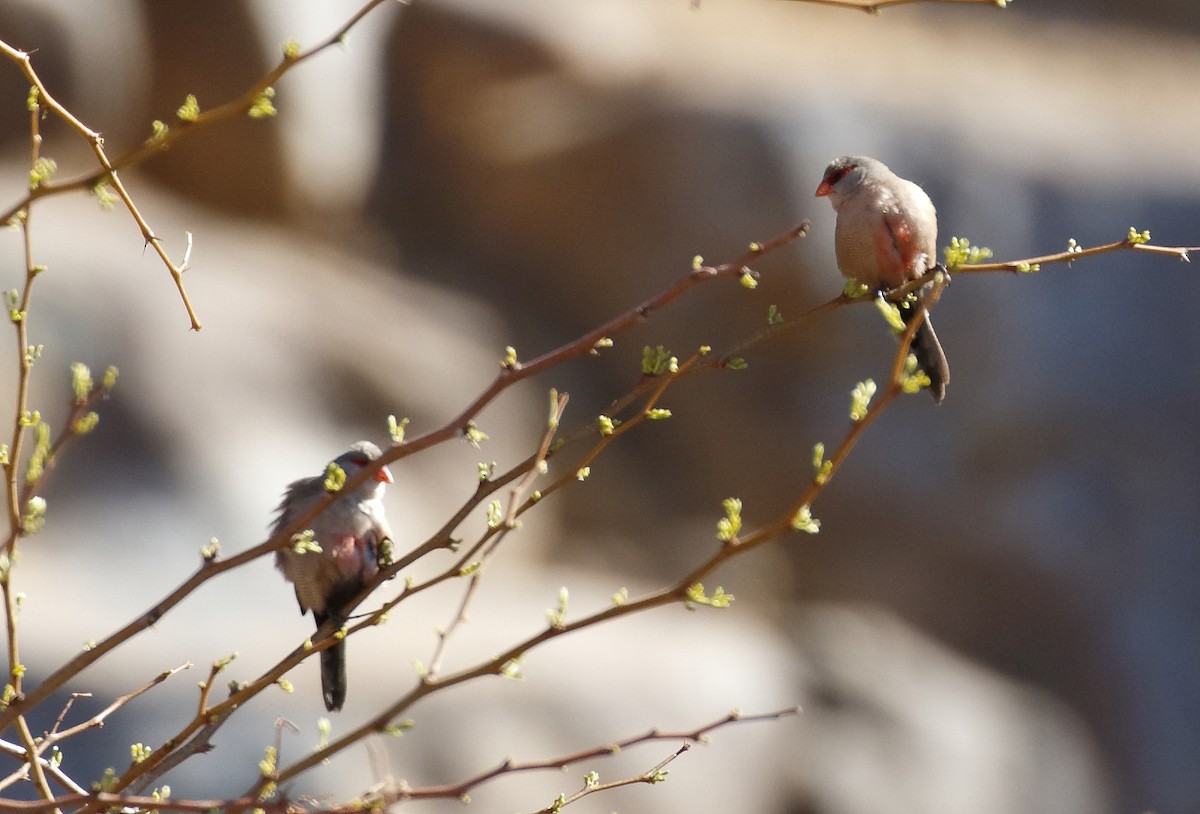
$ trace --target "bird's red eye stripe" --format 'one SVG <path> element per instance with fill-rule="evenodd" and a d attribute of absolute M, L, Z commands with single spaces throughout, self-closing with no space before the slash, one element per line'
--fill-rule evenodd
<path fill-rule="evenodd" d="M 851 171 L 855 169 L 855 165 L 846 165 L 846 166 L 838 168 L 831 173 L 828 179 L 829 183 L 833 185 L 837 183 L 847 175 Z"/>

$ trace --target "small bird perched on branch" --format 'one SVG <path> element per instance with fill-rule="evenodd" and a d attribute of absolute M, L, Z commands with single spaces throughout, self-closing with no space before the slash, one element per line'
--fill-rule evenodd
<path fill-rule="evenodd" d="M 933 203 L 921 187 L 896 175 L 879 160 L 862 156 L 842 156 L 829 164 L 814 195 L 828 197 L 837 215 L 835 242 L 837 263 L 843 274 L 879 291 L 895 288 L 922 275 L 936 263 L 937 216 Z M 902 317 L 908 322 L 919 313 L 924 317 L 914 336 L 911 347 L 919 365 L 929 377 L 931 393 L 938 404 L 943 400 L 950 375 L 948 363 L 925 308 L 919 304 L 901 308 Z"/>
<path fill-rule="evenodd" d="M 391 473 L 384 466 L 356 489 L 341 495 L 322 513 L 312 520 L 313 541 L 321 550 L 304 550 L 304 545 L 290 545 L 276 551 L 276 564 L 293 586 L 302 613 L 311 610 L 318 628 L 329 618 L 344 624 L 350 611 L 349 603 L 379 570 L 381 547 L 392 538 L 382 502 L 385 484 L 394 482 Z M 272 529 L 272 536 L 309 511 L 330 490 L 331 467 L 321 475 L 297 480 L 289 485 L 278 509 L 279 514 Z M 323 697 L 327 711 L 341 710 L 346 694 L 345 641 L 340 640 L 320 654 Z M 346 482 L 370 462 L 381 457 L 381 450 L 373 443 L 360 440 L 332 462 L 344 472 Z"/>

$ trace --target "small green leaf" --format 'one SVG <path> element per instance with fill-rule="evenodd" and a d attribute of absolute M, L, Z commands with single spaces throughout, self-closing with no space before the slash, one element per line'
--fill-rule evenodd
<path fill-rule="evenodd" d="M 506 346 L 504 355 L 500 363 L 502 368 L 509 369 L 516 369 L 519 363 L 517 352 L 513 346 Z"/>
<path fill-rule="evenodd" d="M 394 445 L 399 445 L 404 443 L 405 431 L 409 423 L 409 418 L 405 417 L 398 421 L 394 415 L 388 415 L 388 429 L 389 435 Z"/>
<path fill-rule="evenodd" d="M 951 270 L 959 266 L 979 263 L 990 259 L 993 254 L 990 248 L 978 246 L 972 246 L 967 238 L 952 237 L 950 245 L 942 250 L 946 267 Z"/>
<path fill-rule="evenodd" d="M 32 418 L 37 422 L 33 424 L 36 439 L 34 448 L 27 463 L 27 469 L 25 479 L 26 484 L 31 485 L 36 484 L 41 478 L 50 459 L 51 443 L 51 430 L 48 424 L 40 419 L 40 414 L 34 411 Z"/>
<path fill-rule="evenodd" d="M 821 441 L 814 445 L 812 460 L 815 474 L 813 479 L 817 485 L 823 485 L 827 482 L 832 470 L 832 461 L 824 460 L 825 446 Z"/>
<path fill-rule="evenodd" d="M 856 299 L 864 297 L 871 292 L 871 288 L 865 284 L 853 278 L 847 278 L 844 283 L 843 290 L 844 296 L 851 299 Z"/>
<path fill-rule="evenodd" d="M 801 531 L 811 534 L 815 534 L 819 532 L 820 526 L 820 521 L 812 516 L 809 505 L 803 505 L 792 518 L 791 525 L 794 530 Z"/>
<path fill-rule="evenodd" d="M 76 405 L 86 402 L 94 386 L 94 383 L 89 368 L 80 362 L 76 362 L 71 365 L 72 383 L 72 387 Z"/>
<path fill-rule="evenodd" d="M 118 198 L 111 190 L 108 178 L 104 177 L 99 179 L 88 188 L 102 211 L 110 211 L 114 208 Z"/>
<path fill-rule="evenodd" d="M 467 427 L 464 433 L 465 440 L 473 446 L 478 449 L 481 443 L 488 440 L 489 436 L 472 422 Z"/>
<path fill-rule="evenodd" d="M 730 497 L 724 500 L 722 504 L 726 515 L 717 522 L 717 539 L 728 544 L 735 539 L 742 526 L 742 519 L 741 515 L 742 503 L 740 499 Z"/>
<path fill-rule="evenodd" d="M 905 329 L 905 325 L 899 309 L 897 305 L 889 301 L 882 296 L 877 296 L 874 301 L 878 311 L 889 325 L 894 333 L 902 333 Z"/>
<path fill-rule="evenodd" d="M 344 486 L 347 478 L 344 470 L 336 463 L 331 461 L 327 466 L 323 485 L 326 492 L 333 493 L 340 492 Z"/>
<path fill-rule="evenodd" d="M 316 540 L 315 533 L 313 529 L 307 529 L 292 536 L 290 543 L 290 548 L 292 552 L 299 555 L 314 554 L 318 554 L 322 552 L 322 548 Z"/>
<path fill-rule="evenodd" d="M 277 752 L 274 746 L 267 746 L 265 749 L 264 758 L 259 764 L 259 771 L 262 776 L 269 778 L 275 775 L 277 767 Z"/>
<path fill-rule="evenodd" d="M 274 106 L 272 101 L 276 91 L 271 87 L 267 87 L 258 95 L 247 112 L 248 117 L 255 119 L 267 118 L 276 116 L 278 111 Z"/>
<path fill-rule="evenodd" d="M 675 373 L 678 369 L 678 361 L 672 354 L 661 345 L 652 348 L 646 345 L 643 350 L 642 365 L 642 374 L 649 376 L 658 376 L 667 373 Z"/>
<path fill-rule="evenodd" d="M 718 587 L 711 596 L 705 594 L 703 583 L 696 583 L 687 589 L 685 602 L 691 610 L 696 605 L 705 605 L 716 608 L 728 608 L 734 600 L 734 596 L 724 592 L 722 587 Z"/>
<path fill-rule="evenodd" d="M 39 157 L 34 161 L 29 174 L 29 186 L 31 190 L 49 182 L 57 170 L 57 165 L 54 160 L 46 157 Z"/>
<path fill-rule="evenodd" d="M 118 778 L 114 769 L 110 767 L 104 770 L 101 780 L 92 784 L 92 789 L 96 791 L 105 792 L 110 792 L 116 789 L 118 784 Z"/>
<path fill-rule="evenodd" d="M 199 118 L 200 110 L 196 96 L 192 94 L 188 94 L 183 104 L 176 110 L 176 115 L 179 120 L 186 123 L 194 122 Z"/>
<path fill-rule="evenodd" d="M 24 515 L 21 520 L 21 527 L 23 535 L 28 536 L 38 533 L 44 526 L 47 506 L 45 499 L 39 496 L 34 496 L 27 501 Z"/>
<path fill-rule="evenodd" d="M 152 133 L 151 138 L 147 141 L 150 143 L 155 143 L 163 141 L 167 136 L 170 128 L 163 122 L 159 120 L 154 120 L 151 125 L 152 129 Z"/>
<path fill-rule="evenodd" d="M 557 630 L 561 630 L 565 625 L 565 620 L 569 602 L 569 595 L 568 590 L 565 586 L 560 588 L 557 604 L 555 608 L 546 610 L 547 621 L 550 627 Z"/>
<path fill-rule="evenodd" d="M 98 424 L 99 416 L 95 411 L 89 411 L 74 422 L 71 426 L 71 432 L 76 435 L 85 435 L 93 431 Z"/>
<path fill-rule="evenodd" d="M 498 674 L 503 677 L 513 680 L 523 680 L 524 677 L 520 670 L 520 664 L 519 659 L 510 659 L 498 668 Z"/>
<path fill-rule="evenodd" d="M 866 417 L 871 400 L 877 391 L 877 387 L 872 379 L 866 379 L 855 386 L 851 393 L 852 399 L 850 410 L 850 419 L 856 423 Z"/>
<path fill-rule="evenodd" d="M 382 732 L 387 735 L 398 738 L 403 736 L 407 732 L 415 727 L 415 722 L 411 719 L 406 719 L 397 723 L 387 725 L 383 728 Z"/>
<path fill-rule="evenodd" d="M 930 378 L 925 371 L 919 369 L 916 356 L 910 353 L 906 359 L 904 369 L 901 375 L 900 384 L 901 390 L 906 394 L 914 394 L 930 386 L 931 382 Z"/>
<path fill-rule="evenodd" d="M 770 326 L 781 324 L 784 322 L 784 318 L 777 305 L 771 304 L 768 309 L 767 318 L 767 324 Z"/>

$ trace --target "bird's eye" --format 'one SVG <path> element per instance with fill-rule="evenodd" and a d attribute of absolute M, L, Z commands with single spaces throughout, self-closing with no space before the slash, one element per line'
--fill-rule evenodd
<path fill-rule="evenodd" d="M 852 164 L 848 164 L 835 170 L 831 173 L 829 181 L 831 185 L 837 184 L 840 181 L 856 167 Z"/>

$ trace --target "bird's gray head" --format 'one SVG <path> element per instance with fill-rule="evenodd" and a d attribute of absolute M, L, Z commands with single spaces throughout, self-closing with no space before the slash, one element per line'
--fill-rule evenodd
<path fill-rule="evenodd" d="M 379 447 L 370 441 L 359 441 L 354 444 L 334 461 L 345 473 L 347 480 L 357 475 L 359 471 L 369 463 L 380 458 L 382 453 Z M 375 473 L 374 480 L 368 480 L 362 488 L 369 491 L 374 488 L 382 489 L 382 484 L 393 483 L 393 477 L 386 466 L 381 468 Z"/>
<path fill-rule="evenodd" d="M 864 156 L 842 156 L 831 162 L 825 170 L 822 181 L 814 194 L 818 197 L 831 195 L 844 196 L 861 187 L 868 176 L 877 177 L 888 172 L 888 168 L 876 159 Z"/>

